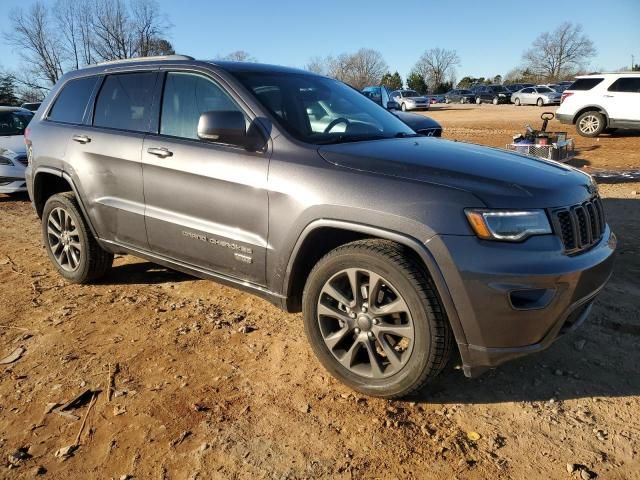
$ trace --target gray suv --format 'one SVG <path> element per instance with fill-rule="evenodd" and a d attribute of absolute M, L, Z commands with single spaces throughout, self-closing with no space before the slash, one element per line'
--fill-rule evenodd
<path fill-rule="evenodd" d="M 500 150 L 420 136 L 388 111 L 339 81 L 291 68 L 245 63 L 195 61 L 191 57 L 173 56 L 102 64 L 70 73 L 60 80 L 37 112 L 26 133 L 28 164 L 26 172 L 29 194 L 42 224 L 44 244 L 53 265 L 68 282 L 89 283 L 108 272 L 115 253 L 131 254 L 203 278 L 213 279 L 263 297 L 289 312 L 303 312 L 306 334 L 320 361 L 334 376 L 362 393 L 389 398 L 402 397 L 420 388 L 444 368 L 456 345 L 467 377 L 516 357 L 543 349 L 560 335 L 582 323 L 611 272 L 616 239 L 607 224 L 596 186 L 588 175 L 570 167 Z M 326 122 L 327 110 L 339 115 Z"/>

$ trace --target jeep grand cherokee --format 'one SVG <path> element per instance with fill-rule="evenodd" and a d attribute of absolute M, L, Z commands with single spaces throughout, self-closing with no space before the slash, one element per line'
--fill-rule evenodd
<path fill-rule="evenodd" d="M 114 253 L 128 253 L 196 276 L 230 284 L 266 298 L 289 312 L 302 311 L 307 338 L 322 364 L 340 380 L 363 393 L 390 398 L 402 396 L 420 388 L 443 369 L 456 345 L 467 376 L 472 376 L 512 358 L 546 348 L 556 337 L 582 323 L 610 274 L 615 246 L 595 184 L 589 176 L 568 166 L 495 149 L 419 136 L 391 113 L 339 81 L 300 70 L 259 64 L 196 61 L 187 56 L 130 60 L 94 66 L 66 74 L 50 93 L 27 130 L 29 193 L 41 222 L 45 247 L 54 267 L 69 282 L 86 283 L 103 276 L 111 267 Z M 326 110 L 340 115 L 325 119 Z"/>

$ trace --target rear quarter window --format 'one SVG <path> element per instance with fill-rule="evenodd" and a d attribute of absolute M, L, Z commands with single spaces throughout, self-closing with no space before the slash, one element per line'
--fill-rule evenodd
<path fill-rule="evenodd" d="M 66 123 L 79 124 L 82 122 L 86 108 L 92 93 L 98 81 L 99 77 L 87 77 L 69 81 L 63 86 L 61 91 L 57 97 L 47 117 L 48 120 Z"/>
<path fill-rule="evenodd" d="M 617 92 L 621 92 L 640 93 L 640 77 L 621 77 L 616 80 L 608 89 L 608 91 Z"/>
<path fill-rule="evenodd" d="M 583 79 L 578 79 L 573 83 L 569 86 L 568 90 L 572 90 L 583 91 L 590 90 L 603 81 L 603 78 L 581 78 Z"/>

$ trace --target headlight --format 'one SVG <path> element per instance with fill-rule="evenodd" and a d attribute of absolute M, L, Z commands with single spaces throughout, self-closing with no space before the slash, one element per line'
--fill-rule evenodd
<path fill-rule="evenodd" d="M 523 240 L 532 235 L 551 234 L 552 232 L 549 221 L 544 210 L 497 210 L 475 209 L 465 209 L 465 213 L 470 224 L 473 230 L 479 238 L 489 240 L 518 241 Z"/>
<path fill-rule="evenodd" d="M 498 94 L 499 97 L 505 97 L 505 94 L 499 93 L 501 94 Z"/>
<path fill-rule="evenodd" d="M 13 162 L 9 159 L 5 157 L 1 156 L 0 157 L 0 165 L 13 165 Z"/>

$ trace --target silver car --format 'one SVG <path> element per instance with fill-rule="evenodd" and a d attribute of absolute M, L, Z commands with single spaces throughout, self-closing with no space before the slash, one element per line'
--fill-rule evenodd
<path fill-rule="evenodd" d="M 524 88 L 512 94 L 511 98 L 511 102 L 518 106 L 521 105 L 536 105 L 540 107 L 545 105 L 560 104 L 561 94 L 548 87 L 542 86 L 530 87 Z"/>
<path fill-rule="evenodd" d="M 27 157 L 24 136 L 25 129 L 33 117 L 33 113 L 28 110 L 16 107 L 0 107 L 0 193 L 8 194 L 22 192 L 26 192 L 25 173 L 25 169 L 27 162 Z"/>
<path fill-rule="evenodd" d="M 390 94 L 391 98 L 399 104 L 402 111 L 423 109 L 421 110 L 429 110 L 430 102 L 427 97 L 421 95 L 414 90 L 396 90 Z"/>

